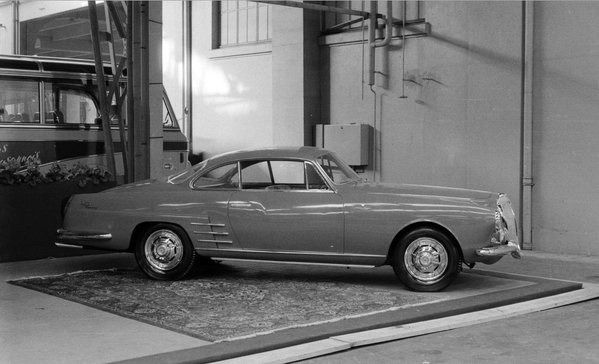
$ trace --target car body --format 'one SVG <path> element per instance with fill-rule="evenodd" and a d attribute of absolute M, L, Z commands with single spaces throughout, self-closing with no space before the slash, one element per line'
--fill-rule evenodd
<path fill-rule="evenodd" d="M 400 280 L 412 290 L 433 291 L 446 287 L 460 271 L 462 263 L 471 266 L 478 262 L 492 264 L 508 253 L 520 257 L 515 217 L 507 196 L 493 192 L 429 186 L 375 183 L 366 182 L 332 152 L 314 147 L 293 147 L 230 152 L 211 158 L 164 181 L 146 181 L 124 185 L 98 193 L 73 195 L 64 208 L 63 228 L 58 230 L 57 245 L 135 252 L 139 265 L 146 274 L 155 279 L 181 279 L 201 257 L 217 260 L 246 259 L 301 263 L 370 266 L 392 265 Z"/>

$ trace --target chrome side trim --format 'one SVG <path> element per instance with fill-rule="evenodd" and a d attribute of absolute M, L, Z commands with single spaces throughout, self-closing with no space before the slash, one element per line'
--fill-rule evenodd
<path fill-rule="evenodd" d="M 215 257 L 214 259 L 220 261 L 237 261 L 244 262 L 242 261 L 251 262 L 264 262 L 282 264 L 310 265 L 321 266 L 337 266 L 357 268 L 374 268 L 377 266 L 371 265 L 344 264 L 340 263 L 316 263 L 310 262 L 288 261 L 265 260 L 255 259 L 228 258 Z"/>
<path fill-rule="evenodd" d="M 108 233 L 85 232 L 79 231 L 72 231 L 61 229 L 57 230 L 58 239 L 61 240 L 108 240 L 112 239 L 112 234 Z"/>
<path fill-rule="evenodd" d="M 225 244 L 233 244 L 233 241 L 229 240 L 217 240 L 199 239 L 195 239 L 199 242 L 206 243 Z M 202 250 L 211 250 L 210 248 L 206 249 L 202 248 Z M 221 249 L 213 249 L 216 251 L 221 251 Z"/>
<path fill-rule="evenodd" d="M 357 254 L 349 254 L 335 253 L 321 252 L 299 251 L 287 251 L 265 250 L 234 249 L 223 249 L 201 248 L 201 250 L 210 251 L 226 252 L 247 253 L 266 253 L 270 254 L 291 255 L 321 256 L 328 256 L 366 258 L 386 258 L 386 255 Z M 206 240 L 205 242 L 219 243 L 222 241 L 214 240 Z"/>
<path fill-rule="evenodd" d="M 83 246 L 79 245 L 66 244 L 57 242 L 53 243 L 58 247 L 69 248 L 83 249 Z"/>
<path fill-rule="evenodd" d="M 224 227 L 226 226 L 225 224 L 217 223 L 201 223 L 191 222 L 191 225 L 200 226 L 220 227 Z"/>
<path fill-rule="evenodd" d="M 227 232 L 223 232 L 205 231 L 193 231 L 194 234 L 205 234 L 219 236 L 227 236 L 230 234 Z"/>

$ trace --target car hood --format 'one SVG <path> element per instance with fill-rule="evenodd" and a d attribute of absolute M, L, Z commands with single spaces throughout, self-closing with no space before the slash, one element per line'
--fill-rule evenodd
<path fill-rule="evenodd" d="M 436 186 L 408 184 L 372 183 L 365 182 L 354 184 L 352 187 L 346 186 L 346 188 L 351 188 L 355 191 L 382 198 L 410 197 L 428 200 L 450 200 L 454 202 L 459 202 L 472 205 L 483 206 L 494 209 L 496 205 L 498 194 L 494 192 L 477 190 Z"/>

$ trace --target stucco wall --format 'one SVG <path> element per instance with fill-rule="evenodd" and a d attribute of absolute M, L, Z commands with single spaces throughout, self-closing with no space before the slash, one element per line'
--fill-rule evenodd
<path fill-rule="evenodd" d="M 407 98 L 402 99 L 402 45 L 400 40 L 394 40 L 389 50 L 377 50 L 377 70 L 385 75 L 377 74 L 375 91 L 377 95 L 375 107 L 374 95 L 366 84 L 362 95 L 361 81 L 362 44 L 331 44 L 324 60 L 330 68 L 330 79 L 323 92 L 330 105 L 328 118 L 332 124 L 358 122 L 374 124 L 376 106 L 376 130 L 380 138 L 379 173 L 375 176 L 370 166 L 365 173 L 369 178 L 383 181 L 441 185 L 508 192 L 517 210 L 519 201 L 520 145 L 522 5 L 517 2 L 422 2 L 422 16 L 433 25 L 430 37 L 407 39 L 405 46 L 405 77 L 421 84 L 407 82 L 403 85 Z"/>
<path fill-rule="evenodd" d="M 162 3 L 162 19 L 163 25 L 162 48 L 162 67 L 163 83 L 168 95 L 178 121 L 182 122 L 184 109 L 183 104 L 183 38 L 182 3 L 177 1 L 167 1 Z"/>
<path fill-rule="evenodd" d="M 211 50 L 212 36 L 211 2 L 194 2 L 192 9 L 192 71 L 193 113 L 193 153 L 203 152 L 205 157 L 231 150 L 256 146 L 273 146 L 272 109 L 272 60 L 269 44 L 237 47 L 233 49 Z"/>
<path fill-rule="evenodd" d="M 519 211 L 520 147 L 522 110 L 522 59 L 523 15 L 521 2 L 425 2 L 421 3 L 421 15 L 432 24 L 432 34 L 424 38 L 408 39 L 405 45 L 405 77 L 420 83 L 402 82 L 402 43 L 396 39 L 389 50 L 377 50 L 376 99 L 368 87 L 362 87 L 362 63 L 367 67 L 367 52 L 363 57 L 360 31 L 321 39 L 320 64 L 304 64 L 304 74 L 318 69 L 320 76 L 320 122 L 340 123 L 361 122 L 376 125 L 379 139 L 376 176 L 372 165 L 364 171 L 367 178 L 386 181 L 445 185 L 507 192 Z M 599 231 L 595 217 L 599 215 L 596 161 L 599 156 L 599 145 L 594 141 L 599 132 L 598 74 L 599 54 L 592 40 L 599 37 L 599 27 L 594 18 L 599 6 L 592 2 L 534 2 L 533 78 L 533 180 L 532 211 L 533 249 L 552 252 L 599 255 L 599 245 L 592 239 Z M 289 128 L 285 123 L 293 119 L 298 100 L 284 100 L 286 82 L 276 82 L 283 73 L 273 70 L 273 54 L 269 52 L 225 53 L 210 50 L 211 38 L 210 2 L 194 3 L 193 22 L 194 32 L 194 152 L 204 151 L 209 155 L 227 150 L 260 145 L 275 145 L 280 140 L 292 140 L 301 128 L 300 119 Z M 283 48 L 278 49 L 279 64 L 288 58 Z M 286 78 L 301 80 L 301 69 Z M 275 108 L 280 116 L 272 120 Z M 298 9 L 276 10 L 293 13 Z M 404 92 L 407 99 L 398 98 Z"/>
<path fill-rule="evenodd" d="M 597 218 L 599 214 L 599 188 L 597 182 L 599 178 L 599 145 L 596 140 L 599 135 L 599 51 L 595 43 L 599 36 L 599 26 L 596 20 L 599 9 L 599 4 L 595 2 L 536 2 L 535 7 L 533 117 L 533 176 L 535 184 L 533 188 L 533 248 L 550 252 L 599 255 L 599 244 L 596 237 L 599 233 Z"/>
<path fill-rule="evenodd" d="M 14 54 L 14 29 L 13 6 L 11 3 L 4 3 L 0 5 L 0 54 Z"/>

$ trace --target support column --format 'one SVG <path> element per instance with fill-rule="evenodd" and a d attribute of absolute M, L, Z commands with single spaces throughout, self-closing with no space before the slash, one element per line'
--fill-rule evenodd
<path fill-rule="evenodd" d="M 272 51 L 273 93 L 273 140 L 275 145 L 286 145 L 290 146 L 313 145 L 312 134 L 313 125 L 320 122 L 320 86 L 318 37 L 319 33 L 319 13 L 315 11 L 273 5 L 272 9 L 273 23 Z"/>
<path fill-rule="evenodd" d="M 149 83 L 148 93 L 149 131 L 149 146 L 150 178 L 160 178 L 163 174 L 163 105 L 162 96 L 163 90 L 162 67 L 162 2 L 158 1 L 149 1 L 148 23 L 149 27 L 148 32 L 149 40 L 147 45 L 148 65 L 149 75 L 148 79 Z"/>
<path fill-rule="evenodd" d="M 128 131 L 131 165 L 130 170 L 133 175 L 133 181 L 162 176 L 163 152 L 163 133 L 162 118 L 163 114 L 162 89 L 162 2 L 141 1 L 128 3 L 129 28 L 128 33 L 128 54 L 129 58 L 128 73 L 128 94 L 129 98 L 128 111 L 128 119 L 129 127 Z"/>

